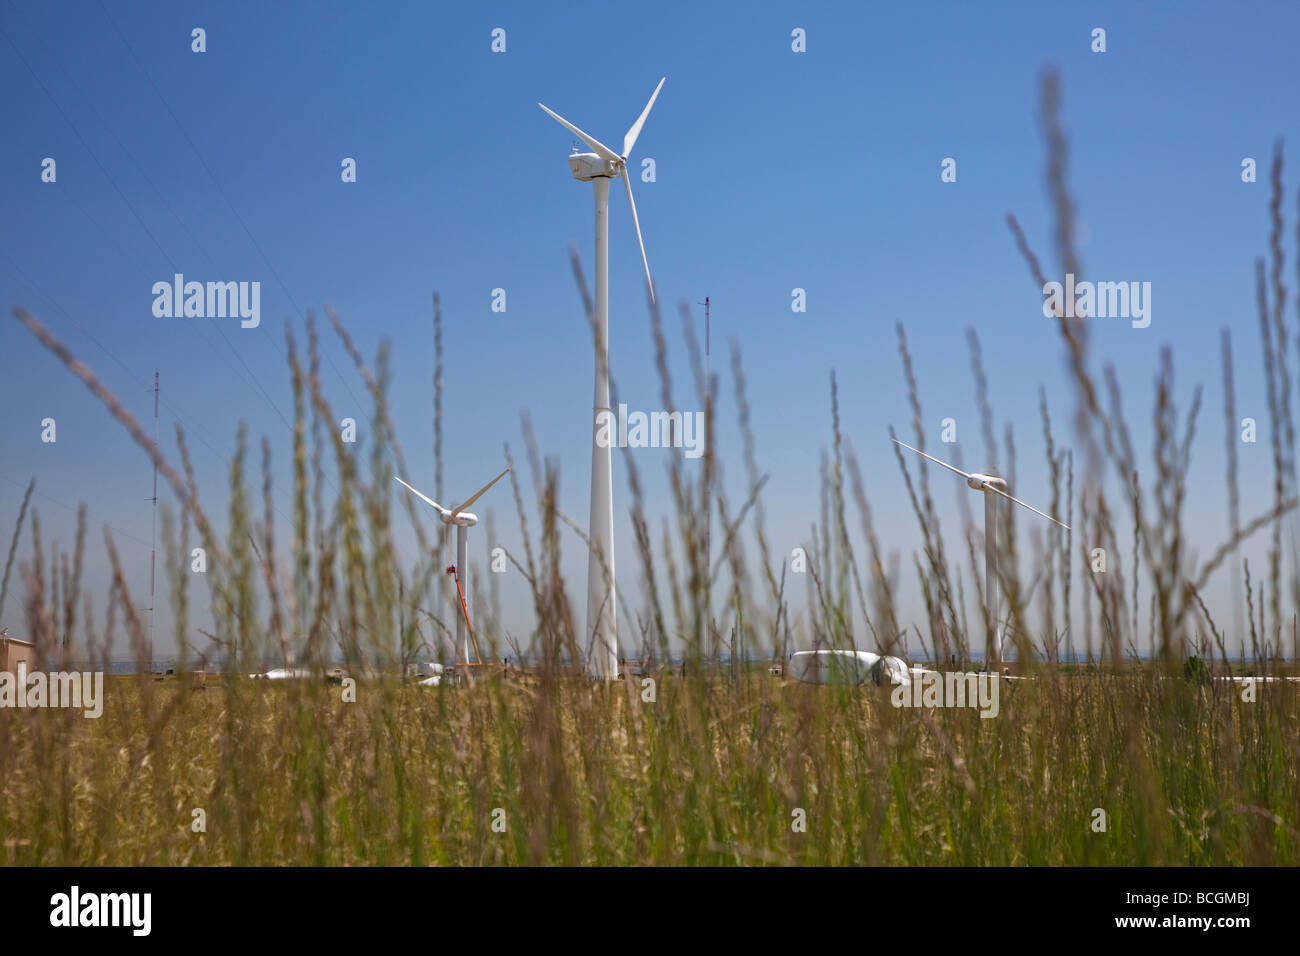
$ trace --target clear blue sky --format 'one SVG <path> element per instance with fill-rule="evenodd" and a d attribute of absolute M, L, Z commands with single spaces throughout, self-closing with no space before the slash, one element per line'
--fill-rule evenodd
<path fill-rule="evenodd" d="M 978 330 L 994 387 L 995 413 L 1015 426 L 1021 458 L 1017 495 L 1046 504 L 1036 389 L 1042 383 L 1062 427 L 1071 408 L 1060 344 L 1002 219 L 1014 210 L 1046 265 L 1053 265 L 1036 108 L 1041 67 L 1060 67 L 1085 270 L 1093 278 L 1152 282 L 1153 322 L 1141 331 L 1120 320 L 1093 320 L 1096 354 L 1116 364 L 1133 418 L 1147 419 L 1159 346 L 1174 345 L 1183 407 L 1195 382 L 1207 385 L 1189 513 L 1195 544 L 1207 554 L 1225 530 L 1218 329 L 1234 328 L 1240 414 L 1265 418 L 1252 263 L 1267 247 L 1268 162 L 1277 135 L 1298 147 L 1295 4 L 613 4 L 584 11 L 562 4 L 121 3 L 0 3 L 0 137 L 0 300 L 38 315 L 147 422 L 153 370 L 162 372 L 164 436 L 179 419 L 191 436 L 201 487 L 218 510 L 238 421 L 287 459 L 291 405 L 283 351 L 283 324 L 330 303 L 369 358 L 383 338 L 395 344 L 395 417 L 417 484 L 432 489 L 432 290 L 442 293 L 446 321 L 446 496 L 460 498 L 501 469 L 503 440 L 521 453 L 520 409 L 529 409 L 542 450 L 560 461 L 564 510 L 586 524 L 592 348 L 566 258 L 575 241 L 591 273 L 591 188 L 571 179 L 565 160 L 573 139 L 536 106 L 539 100 L 616 147 L 661 75 L 669 78 L 633 155 L 657 160 L 657 182 L 635 184 L 648 255 L 668 317 L 675 380 L 689 377 L 674 305 L 712 297 L 714 368 L 724 366 L 728 338 L 744 348 L 773 544 L 787 555 L 818 519 L 818 459 L 830 436 L 828 372 L 838 372 L 843 425 L 865 466 L 882 538 L 909 564 L 920 541 L 885 434 L 910 422 L 893 329 L 902 320 L 912 341 L 932 446 L 942 417 L 956 418 L 963 462 L 982 463 L 964 330 Z M 113 529 L 147 596 L 150 465 L 92 397 L 11 318 L 0 322 L 5 420 L 0 432 L 0 534 L 7 545 L 25 481 L 36 475 L 45 537 L 70 547 L 77 501 Z M 630 215 L 615 183 L 611 227 L 611 349 L 620 398 L 634 408 L 657 409 L 659 391 Z M 262 282 L 262 326 L 248 331 L 230 319 L 155 319 L 150 288 L 176 271 L 192 279 Z M 367 422 L 364 390 L 332 335 L 325 384 L 338 411 Z M 733 500 L 745 495 L 728 378 L 715 441 Z M 1241 452 L 1248 515 L 1271 481 L 1266 434 Z M 514 573 L 500 584 L 513 629 L 525 632 L 532 607 Z M 479 503 L 496 514 L 501 544 L 519 547 L 508 489 Z M 941 512 L 956 544 L 959 489 L 937 485 Z M 107 587 L 97 528 L 87 576 L 97 598 Z M 580 610 L 586 559 L 570 536 L 571 587 Z M 630 534 L 620 533 L 621 587 L 635 588 Z M 615 512 L 626 529 L 626 474 L 615 455 Z M 670 451 L 636 450 L 644 473 L 661 475 Z M 1290 174 L 1286 209 L 1290 250 L 1300 177 Z M 662 480 L 650 483 L 651 511 L 668 509 Z M 1240 161 L 1259 161 L 1260 183 L 1241 183 Z M 473 562 L 483 566 L 488 534 L 472 532 Z M 57 444 L 40 443 L 42 418 L 58 420 Z M 40 182 L 42 158 L 57 159 L 57 183 Z M 356 158 L 358 182 L 340 182 L 342 158 Z M 791 313 L 792 288 L 807 290 L 807 313 Z M 957 183 L 939 181 L 944 157 L 957 160 Z M 1090 52 L 1092 28 L 1107 30 L 1107 52 Z M 206 29 L 207 53 L 191 53 L 192 28 Z M 791 52 L 793 28 L 807 30 L 807 53 Z M 490 311 L 492 289 L 506 289 L 507 312 Z M 490 52 L 495 27 L 506 29 L 506 53 Z"/>

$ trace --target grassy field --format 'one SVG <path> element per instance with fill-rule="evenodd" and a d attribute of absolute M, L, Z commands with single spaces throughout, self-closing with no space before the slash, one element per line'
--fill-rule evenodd
<path fill-rule="evenodd" d="M 1003 689 L 999 717 L 982 721 L 976 711 L 894 709 L 885 690 L 811 686 L 758 674 L 721 678 L 661 677 L 648 703 L 638 682 L 602 685 L 566 678 L 480 681 L 472 691 L 360 682 L 354 704 L 324 681 L 269 684 L 234 678 L 195 692 L 183 684 L 117 679 L 100 720 L 48 712 L 7 717 L 0 859 L 17 864 L 1012 864 L 1292 864 L 1300 860 L 1300 835 L 1269 808 L 1295 808 L 1298 716 L 1295 690 L 1271 685 L 1245 704 L 1237 690 L 1139 673 L 1059 679 L 1051 673 Z M 1106 810 L 1106 832 L 1094 830 L 1094 807 Z M 203 809 L 206 832 L 195 832 L 194 809 Z"/>
<path fill-rule="evenodd" d="M 967 665 L 984 647 L 984 622 L 967 620 L 966 603 L 982 604 L 981 537 L 941 532 L 926 469 L 900 457 L 925 547 L 900 565 L 877 537 L 858 465 L 842 432 L 832 377 L 829 449 L 806 573 L 807 610 L 791 612 L 792 569 L 773 557 L 764 528 L 763 488 L 738 344 L 730 370 L 744 446 L 745 501 L 721 496 L 711 448 L 689 473 L 678 458 L 667 517 L 648 516 L 634 458 L 625 457 L 636 559 L 620 564 L 620 594 L 640 632 L 620 634 L 630 657 L 685 663 L 606 685 L 576 675 L 584 644 L 559 566 L 568 520 L 556 507 L 558 477 L 525 428 L 527 468 L 510 473 L 524 550 L 509 557 L 530 586 L 535 628 L 517 641 L 503 632 L 490 594 L 476 600 L 487 657 L 529 661 L 529 669 L 456 687 L 422 688 L 398 680 L 359 679 L 354 691 L 318 679 L 271 683 L 212 673 L 203 691 L 178 680 L 111 678 L 101 719 L 66 711 L 0 710 L 0 862 L 14 864 L 1294 864 L 1300 861 L 1300 709 L 1292 682 L 1245 688 L 1213 678 L 1235 668 L 1264 676 L 1284 673 L 1300 579 L 1282 564 L 1282 522 L 1297 503 L 1282 271 L 1280 148 L 1274 162 L 1270 263 L 1259 259 L 1259 326 L 1267 360 L 1275 492 L 1256 514 L 1240 515 L 1234 448 L 1231 335 L 1224 331 L 1228 538 L 1202 561 L 1183 538 L 1183 506 L 1202 394 L 1180 413 L 1174 401 L 1172 352 L 1158 369 L 1154 458 L 1139 469 L 1112 371 L 1090 352 L 1085 322 L 1058 322 L 1076 397 L 1066 447 L 1043 403 L 1042 443 L 1052 479 L 1051 505 L 1076 531 L 1048 533 L 1029 560 L 1015 534 L 999 542 L 1008 631 L 1026 681 L 1004 684 L 996 719 L 969 709 L 894 708 L 887 688 L 802 685 L 732 661 L 781 659 L 788 647 L 865 647 L 898 653 L 907 634 L 921 639 L 931 660 Z M 163 512 L 166 584 L 185 670 L 222 658 L 246 674 L 274 656 L 323 673 L 340 654 L 353 674 L 377 659 L 394 672 L 455 625 L 440 596 L 448 541 L 393 490 L 393 474 L 408 471 L 388 415 L 386 350 L 370 366 L 329 314 L 375 404 L 365 453 L 343 446 L 320 381 L 318 328 L 308 321 L 305 355 L 290 329 L 287 344 L 296 409 L 292 461 L 293 540 L 273 537 L 271 442 L 253 459 L 241 427 L 230 471 L 231 507 L 219 522 L 205 510 L 179 428 L 180 462 L 166 461 L 134 418 L 37 318 L 18 308 L 17 319 L 88 386 L 157 465 L 180 508 Z M 4 580 L 50 670 L 60 669 L 50 649 L 73 645 L 106 662 L 120 635 L 143 661 L 148 627 L 106 535 L 115 583 L 97 619 L 80 585 L 85 525 L 72 554 L 47 553 L 25 499 Z M 1079 276 L 1056 78 L 1045 77 L 1041 105 L 1058 266 Z M 1250 660 L 1230 664 L 1224 627 L 1201 597 L 1214 574 L 1243 577 Z M 717 384 L 706 380 L 689 321 L 694 394 L 675 399 L 660 314 L 651 311 L 665 409 L 703 407 L 711 436 Z M 971 364 L 989 457 L 1014 474 L 1014 443 L 996 440 L 978 337 L 971 331 Z M 393 544 L 395 499 L 418 532 L 420 558 L 411 566 Z M 899 573 L 914 573 L 925 600 L 925 621 L 901 620 Z M 919 448 L 926 436 L 903 327 L 897 337 Z M 1241 564 L 1238 545 L 1254 533 L 1272 536 L 1267 567 L 1253 570 Z M 200 594 L 183 556 L 205 547 L 209 566 Z M 1010 216 L 1032 282 L 1044 283 L 1039 259 Z M 32 540 L 10 589 L 9 571 L 25 520 Z M 1107 574 L 1093 573 L 1089 553 L 1100 543 L 1113 557 Z M 1129 651 L 1151 636 L 1158 656 L 1138 665 Z M 210 615 L 212 631 L 192 627 L 195 606 Z M 441 490 L 441 391 L 435 444 Z M 1021 564 L 1035 566 L 1035 582 L 1019 580 Z"/>

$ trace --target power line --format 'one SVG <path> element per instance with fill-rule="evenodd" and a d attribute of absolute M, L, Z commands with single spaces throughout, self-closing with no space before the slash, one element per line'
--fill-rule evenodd
<path fill-rule="evenodd" d="M 45 299 L 75 327 L 84 334 L 102 351 L 126 371 L 128 375 L 140 385 L 141 389 L 145 389 L 143 382 L 139 380 L 135 372 L 78 321 L 50 294 L 11 260 L 8 265 L 41 296 Z M 185 428 L 186 435 L 195 439 L 228 468 L 232 465 L 230 459 L 204 437 L 205 429 L 195 424 L 186 422 L 181 410 L 166 398 L 160 398 L 161 403 L 174 413 L 177 421 Z M 286 523 L 289 527 L 293 527 L 292 520 L 277 506 L 274 510 Z M 211 436 L 215 442 L 215 436 Z"/>
<path fill-rule="evenodd" d="M 106 168 L 79 129 L 40 77 L 6 30 L 6 39 L 18 54 L 19 58 L 104 176 L 175 272 L 181 271 Z M 139 383 L 138 376 L 114 353 L 45 291 L 15 263 L 10 264 L 20 277 L 47 299 L 75 326 Z M 114 132 L 114 139 L 144 178 L 164 206 L 215 269 L 216 262 L 185 224 L 136 158 Z M 241 355 L 235 350 L 219 325 L 217 331 L 229 350 L 241 364 L 248 375 L 247 381 L 256 388 L 288 429 L 292 432 L 293 427 L 264 389 Z M 78 202 L 66 190 L 59 190 L 97 230 L 107 237 L 107 230 Z M 190 426 L 186 425 L 187 429 L 219 459 L 229 466 L 230 460 L 218 451 Z M 57 56 L 37 33 L 32 33 L 64 74 L 69 73 Z M 73 86 L 104 126 L 112 131 L 74 79 Z M 138 268 L 145 269 L 141 263 L 135 262 L 117 243 L 110 243 L 124 258 L 131 259 Z M 171 402 L 163 400 L 184 426 L 184 418 Z M 277 506 L 276 511 L 292 527 L 290 519 Z M 200 325 L 200 331 L 206 334 L 206 329 Z"/>
<path fill-rule="evenodd" d="M 5 34 L 6 39 L 28 71 L 67 125 L 71 128 L 81 144 L 140 226 L 170 266 L 174 274 L 182 271 L 140 215 L 133 204 L 104 166 L 81 132 L 43 81 L 6 30 L 0 27 Z M 221 327 L 218 325 L 214 327 L 232 353 L 248 373 L 254 386 L 289 430 L 293 430 L 287 419 L 267 393 L 242 357 L 232 346 Z"/>
<path fill-rule="evenodd" d="M 151 547 L 150 543 L 118 528 L 105 521 L 96 521 L 100 525 L 109 529 L 116 536 L 124 538 L 134 542 L 146 549 Z M 42 492 L 38 486 L 32 493 L 37 497 L 42 498 L 75 514 L 80 510 L 79 506 L 73 506 L 62 500 Z M 0 471 L 0 478 L 18 487 L 26 488 L 28 482 L 18 480 Z M 87 518 L 92 516 L 87 508 Z"/>
<path fill-rule="evenodd" d="M 214 184 L 228 207 L 289 301 L 295 313 L 301 318 L 306 316 L 260 244 L 256 239 L 238 210 L 166 98 L 101 0 L 99 5 L 102 12 L 142 73 Z M 324 356 L 359 410 L 362 406 L 345 378 L 327 351 Z"/>
<path fill-rule="evenodd" d="M 221 195 L 230 210 L 274 277 L 296 312 L 303 314 L 294 298 L 226 192 L 170 105 L 122 32 L 101 2 L 101 10 L 160 100 Z M 136 167 L 164 206 L 215 270 L 217 264 L 201 242 L 187 226 L 148 175 L 143 166 L 114 132 L 115 141 Z M 256 376 L 240 354 L 235 350 L 220 326 L 216 326 L 216 330 L 229 350 L 236 358 L 247 373 L 252 384 L 276 413 L 288 430 L 293 434 L 294 428 L 267 393 Z M 154 235 L 147 227 L 133 206 L 92 151 L 92 157 L 101 171 L 110 182 L 175 272 L 181 271 Z M 30 64 L 19 53 L 24 63 L 68 124 L 72 128 L 86 149 L 91 150 L 84 138 L 41 81 Z M 363 406 L 327 351 L 322 348 L 321 352 L 342 383 L 358 410 Z M 112 130 L 74 79 L 73 84 L 79 94 L 87 103 L 105 128 Z M 33 30 L 33 34 L 54 60 L 64 75 L 69 73 L 56 55 Z M 80 204 L 72 200 L 89 220 L 102 232 L 107 233 Z M 275 340 L 270 338 L 271 345 L 287 363 L 288 356 Z M 338 490 L 333 481 L 326 475 L 325 480 L 332 490 Z M 228 459 L 219 455 L 228 464 Z"/>
<path fill-rule="evenodd" d="M 300 315 L 304 314 L 287 286 L 220 182 L 154 80 L 115 21 L 101 2 L 101 10 L 154 91 L 227 205 L 295 311 Z M 81 144 L 140 226 L 176 274 L 181 270 L 106 168 L 80 131 L 29 62 L 7 31 L 0 28 L 28 71 L 67 125 L 71 128 Z M 216 262 L 180 217 L 146 172 L 143 166 L 117 135 L 112 133 L 116 142 L 187 236 L 215 270 Z M 220 326 L 216 326 L 217 333 L 248 375 L 248 379 L 290 432 L 294 433 L 294 428 L 269 395 L 243 357 L 233 346 Z M 33 280 L 14 264 L 14 268 L 27 283 L 35 288 L 137 382 L 138 378 L 130 368 L 78 322 Z M 148 270 L 109 238 L 107 230 L 94 219 L 86 209 L 69 194 L 67 197 L 124 258 L 130 260 L 143 271 Z M 326 360 L 359 410 L 363 406 L 327 351 L 321 350 Z M 77 83 L 70 79 L 71 83 L 104 127 L 112 131 Z M 33 29 L 33 34 L 65 75 L 70 75 L 57 56 Z M 197 439 L 229 466 L 230 461 L 200 436 L 196 434 Z M 287 362 L 288 356 L 274 339 L 268 339 Z M 276 506 L 275 510 L 291 528 L 294 523 Z M 184 423 L 172 402 L 162 399 L 163 403 L 176 413 L 178 419 Z M 323 475 L 325 482 L 337 493 L 337 487 L 328 475 Z M 372 544 L 379 544 L 370 529 Z M 207 333 L 201 326 L 199 331 Z"/>

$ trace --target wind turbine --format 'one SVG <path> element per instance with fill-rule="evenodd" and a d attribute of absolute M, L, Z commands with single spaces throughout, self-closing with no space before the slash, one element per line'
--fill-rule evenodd
<path fill-rule="evenodd" d="M 617 678 L 618 656 L 614 559 L 611 441 L 602 446 L 598 438 L 602 413 L 609 418 L 608 341 L 608 206 L 610 179 L 623 178 L 652 301 L 654 291 L 626 162 L 666 78 L 661 79 L 645 108 L 624 137 L 622 155 L 615 152 L 540 103 L 542 109 L 595 151 L 581 154 L 575 150 L 568 160 L 574 179 L 593 183 L 595 198 L 595 299 L 596 355 L 589 529 L 591 549 L 589 556 L 586 634 L 593 642 L 593 654 L 588 666 L 600 677 Z"/>
<path fill-rule="evenodd" d="M 1069 530 L 1068 525 L 1010 495 L 1005 480 L 998 477 L 986 474 L 965 472 L 893 437 L 895 443 L 965 478 L 970 488 L 984 492 L 985 504 L 986 586 L 987 622 L 994 654 L 994 665 L 1000 669 L 1002 658 L 1002 634 L 998 623 L 999 611 L 997 540 L 998 517 L 997 512 L 998 496 L 1005 498 Z"/>
<path fill-rule="evenodd" d="M 453 509 L 447 509 L 409 484 L 399 477 L 395 477 L 396 481 L 437 510 L 443 523 L 457 527 L 457 549 L 456 568 L 463 587 L 465 606 L 463 615 L 457 615 L 456 637 L 458 646 L 462 649 L 464 663 L 468 665 L 470 661 L 469 645 L 466 627 L 469 595 L 467 553 L 467 529 L 477 523 L 477 516 L 464 510 L 476 501 L 511 469 L 507 468 L 459 506 Z"/>

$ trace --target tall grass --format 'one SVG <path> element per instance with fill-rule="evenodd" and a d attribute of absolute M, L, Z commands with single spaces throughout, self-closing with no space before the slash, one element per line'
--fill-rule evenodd
<path fill-rule="evenodd" d="M 308 317 L 305 356 L 290 331 L 286 345 L 294 402 L 291 541 L 273 536 L 273 445 L 237 434 L 224 536 L 203 506 L 181 429 L 178 466 L 166 460 L 126 409 L 35 317 L 17 308 L 16 318 L 94 392 L 161 471 L 180 507 L 162 522 L 169 592 L 184 670 L 232 662 L 204 691 L 143 676 L 112 680 L 101 720 L 66 711 L 0 711 L 0 861 L 13 864 L 937 864 L 1252 864 L 1300 862 L 1300 715 L 1293 685 L 1261 684 L 1252 703 L 1237 685 L 1203 678 L 1229 673 L 1228 636 L 1201 596 L 1215 573 L 1237 575 L 1240 542 L 1265 528 L 1273 534 L 1265 580 L 1242 573 L 1256 675 L 1281 674 L 1285 594 L 1300 606 L 1298 580 L 1282 581 L 1283 519 L 1295 505 L 1295 462 L 1280 244 L 1281 150 L 1273 168 L 1272 291 L 1260 266 L 1260 309 L 1276 474 L 1270 507 L 1243 520 L 1239 515 L 1230 334 L 1223 334 L 1229 516 L 1226 542 L 1201 563 L 1187 547 L 1184 509 L 1201 392 L 1178 408 L 1172 353 L 1163 352 L 1157 377 L 1153 461 L 1140 470 L 1113 368 L 1095 370 L 1085 324 L 1058 317 L 1075 399 L 1067 448 L 1043 396 L 1039 413 L 1054 510 L 1075 530 L 1031 537 L 1034 561 L 1023 563 L 1014 522 L 999 542 L 1005 613 L 1025 681 L 1004 685 L 996 719 L 968 710 L 894 708 L 882 689 L 790 683 L 746 662 L 783 659 L 792 646 L 868 646 L 901 654 L 912 636 L 943 669 L 980 659 L 988 622 L 967 619 L 967 599 L 984 604 L 980 536 L 942 528 L 925 465 L 898 457 L 924 546 L 911 558 L 927 616 L 906 621 L 898 601 L 904 565 L 878 539 L 862 471 L 840 422 L 837 383 L 829 381 L 831 445 L 823 464 L 821 520 L 809 527 L 806 613 L 792 614 L 792 569 L 774 560 L 764 523 L 763 484 L 739 346 L 732 343 L 731 372 L 747 497 L 736 506 L 724 497 L 712 443 L 691 472 L 677 458 L 670 474 L 671 512 L 652 519 L 635 459 L 625 459 L 636 562 L 621 567 L 621 638 L 654 680 L 599 683 L 580 676 L 587 641 L 561 575 L 563 544 L 576 525 L 558 510 L 559 472 L 540 453 L 525 415 L 523 469 L 506 446 L 523 553 L 508 556 L 528 584 L 536 624 L 524 639 L 502 634 L 493 595 L 479 596 L 485 657 L 528 662 L 528 668 L 483 667 L 467 687 L 419 688 L 392 675 L 455 626 L 441 591 L 446 543 L 401 496 L 420 548 L 411 566 L 394 545 L 391 477 L 406 461 L 389 416 L 387 349 L 369 366 L 334 313 L 328 316 L 374 403 L 368 457 L 344 447 L 320 382 L 318 326 Z M 106 663 L 121 635 L 143 661 L 148 634 L 109 534 L 103 542 L 114 574 L 102 625 L 80 587 L 84 535 L 70 555 L 44 553 L 38 513 L 31 512 L 32 556 L 21 563 L 26 625 L 47 670 L 64 666 L 75 641 Z M 1048 74 L 1042 96 L 1055 257 L 1079 278 L 1058 81 Z M 971 364 L 987 458 L 1014 480 L 1017 438 L 1008 426 L 999 442 L 979 340 L 970 333 Z M 272 656 L 320 672 L 338 655 L 359 678 L 355 703 L 326 681 L 253 682 L 242 676 Z M 718 383 L 704 371 L 690 316 L 683 310 L 691 398 L 704 408 L 711 436 Z M 664 409 L 680 408 L 660 310 L 649 308 Z M 917 446 L 924 448 L 923 408 L 903 327 L 897 338 Z M 435 444 L 441 493 L 441 309 L 435 297 Z M 194 595 L 185 557 L 194 545 L 207 549 L 206 595 Z M 1013 216 L 1013 238 L 1040 287 L 1044 269 Z M 1133 654 L 1144 622 L 1159 656 L 1146 667 Z M 197 641 L 188 617 L 199 601 L 214 626 Z M 1107 574 L 1091 572 L 1092 547 L 1112 556 Z M 1107 831 L 1094 832 L 1094 808 L 1106 811 Z M 1124 511 L 1134 535 L 1119 540 Z"/>

